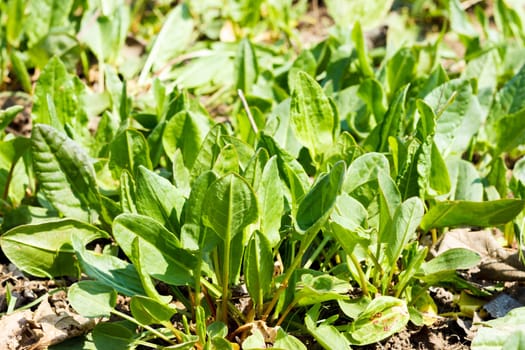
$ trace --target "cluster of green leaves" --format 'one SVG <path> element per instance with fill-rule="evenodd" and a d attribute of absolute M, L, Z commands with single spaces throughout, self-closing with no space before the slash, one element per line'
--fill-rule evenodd
<path fill-rule="evenodd" d="M 148 347 L 226 349 L 234 348 L 233 339 L 240 338 L 244 349 L 265 348 L 267 342 L 277 348 L 306 349 L 297 336 L 307 333 L 328 350 L 377 342 L 403 329 L 409 321 L 417 325 L 432 323 L 436 308 L 428 287 L 438 285 L 484 293 L 460 278 L 455 270 L 471 268 L 480 260 L 477 254 L 465 249 L 452 249 L 432 259 L 417 239 L 431 230 L 435 234 L 451 226 L 504 226 L 507 235 L 521 241 L 525 226 L 525 157 L 509 168 L 506 161 L 519 159 L 525 152 L 524 62 L 521 12 L 502 1 L 496 1 L 496 30 L 482 10 L 474 10 L 484 32 L 478 34 L 457 0 L 449 0 L 445 9 L 452 31 L 468 50 L 466 57 L 450 57 L 444 34 L 421 44 L 410 31 L 402 36 L 404 42 L 388 40 L 384 50 L 368 51 L 361 25 L 338 18 L 332 36 L 288 62 L 291 53 L 283 54 L 242 35 L 256 32 L 256 19 L 274 6 L 293 7 L 292 2 L 260 1 L 260 7 L 241 8 L 245 2 L 231 2 L 227 12 L 196 21 L 198 5 L 210 12 L 211 0 L 171 9 L 134 77 L 139 82 L 151 85 L 147 95 L 129 95 L 123 67 L 116 62 L 134 11 L 124 4 L 109 6 L 71 1 L 66 17 L 80 6 L 81 21 L 99 29 L 86 31 L 86 44 L 98 60 L 104 92 L 94 93 L 71 71 L 64 56 L 47 59 L 34 89 L 34 124 L 31 140 L 4 133 L 1 140 L 0 186 L 3 190 L 1 247 L 5 255 L 22 270 L 37 277 L 88 276 L 70 287 L 68 297 L 73 307 L 85 317 L 119 316 L 124 321 L 99 323 L 89 337 L 90 346 L 100 349 Z M 187 46 L 195 40 L 197 23 L 214 28 L 218 19 L 233 26 L 237 42 Z M 194 95 L 209 93 L 231 102 L 231 116 L 224 124 L 214 120 Z M 460 74 L 444 69 L 441 63 L 443 57 L 461 60 L 466 65 Z M 0 112 L 0 125 L 3 130 L 21 109 L 16 106 Z M 115 309 L 118 294 L 131 297 L 130 316 Z M 183 52 L 188 56 L 155 79 L 150 78 L 168 62 Z M 28 6 L 23 0 L 1 3 L 11 11 Z M 99 125 L 92 134 L 87 126 L 95 114 Z M 239 311 L 239 297 L 252 301 Z M 272 337 L 262 331 L 278 325 Z M 30 26 L 15 37 L 29 37 Z M 392 25 L 387 37 L 396 36 L 398 29 Z M 274 16 L 289 16 L 276 10 Z"/>

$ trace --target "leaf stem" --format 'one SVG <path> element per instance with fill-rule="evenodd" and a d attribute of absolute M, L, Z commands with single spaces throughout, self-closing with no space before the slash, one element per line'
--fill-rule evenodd
<path fill-rule="evenodd" d="M 264 313 L 261 317 L 262 320 L 266 320 L 270 313 L 277 303 L 281 294 L 285 291 L 288 285 L 288 282 L 298 266 L 300 265 L 303 256 L 307 249 L 311 244 L 317 235 L 318 231 L 313 231 L 313 233 L 309 233 L 301 243 L 299 250 L 293 261 L 289 268 L 286 272 L 283 278 L 281 285 L 277 290 L 274 295 L 271 301 L 268 305 Z"/>
<path fill-rule="evenodd" d="M 348 255 L 351 261 L 357 270 L 359 277 L 360 281 L 359 283 L 363 292 L 364 296 L 369 296 L 368 283 L 368 282 L 365 275 L 360 263 L 356 257 L 355 254 L 350 254 Z"/>
<path fill-rule="evenodd" d="M 228 323 L 228 304 L 229 282 L 230 258 L 230 240 L 226 239 L 224 242 L 224 259 L 222 277 L 223 277 L 222 282 L 222 295 L 221 308 L 221 312 L 218 318 L 227 325 Z"/>
<path fill-rule="evenodd" d="M 153 328 L 147 325 L 144 325 L 140 323 L 132 317 L 128 315 L 117 310 L 113 309 L 111 313 L 124 319 L 140 326 L 149 331 L 158 337 L 166 341 L 171 344 L 177 344 L 173 340 L 169 338 L 165 335 Z"/>

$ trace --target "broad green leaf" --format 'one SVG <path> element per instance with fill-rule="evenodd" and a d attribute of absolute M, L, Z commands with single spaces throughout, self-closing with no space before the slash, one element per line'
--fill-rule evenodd
<path fill-rule="evenodd" d="M 179 217 L 182 211 L 185 200 L 182 193 L 167 180 L 142 166 L 139 166 L 136 176 L 136 180 L 135 203 L 138 213 L 144 215 L 151 217 L 163 225 L 178 236 L 180 231 Z"/>
<path fill-rule="evenodd" d="M 303 274 L 301 277 L 301 281 L 296 284 L 299 289 L 296 293 L 295 298 L 296 302 L 301 306 L 311 305 L 333 300 L 348 299 L 347 295 L 352 288 L 348 282 L 339 278 L 325 274 L 314 276 L 310 274 Z"/>
<path fill-rule="evenodd" d="M 340 193 L 345 175 L 345 163 L 341 161 L 335 164 L 329 173 L 322 175 L 316 183 L 305 196 L 299 205 L 296 216 L 296 222 L 299 233 L 303 234 L 307 232 L 318 231 L 328 218 L 334 208 L 337 198 Z"/>
<path fill-rule="evenodd" d="M 435 203 L 424 216 L 421 222 L 421 228 L 426 231 L 432 228 L 450 227 L 457 226 L 467 226 L 486 227 L 504 224 L 510 221 L 522 211 L 525 207 L 525 201 L 514 199 L 503 199 L 499 200 L 482 202 L 460 201 L 447 201 Z"/>
<path fill-rule="evenodd" d="M 161 303 L 158 301 L 147 297 L 136 295 L 131 298 L 130 304 L 130 308 L 132 315 L 137 321 L 143 325 L 160 324 L 165 324 L 166 322 L 170 322 L 171 317 L 176 313 L 176 310 L 170 307 L 166 304 Z"/>
<path fill-rule="evenodd" d="M 23 26 L 28 37 L 30 47 L 36 44 L 46 36 L 53 28 L 66 27 L 69 23 L 69 16 L 74 0 L 43 0 L 28 2 L 27 13 L 24 17 L 24 23 L 18 23 L 19 26 Z"/>
<path fill-rule="evenodd" d="M 432 280 L 439 282 L 439 278 L 435 278 L 444 272 L 469 269 L 479 263 L 481 259 L 478 253 L 468 249 L 460 248 L 452 248 L 440 254 L 431 260 L 422 264 L 420 273 L 426 282 Z"/>
<path fill-rule="evenodd" d="M 194 278 L 192 272 L 197 263 L 196 259 L 185 250 L 180 247 L 180 243 L 176 236 L 167 230 L 159 223 L 150 217 L 136 214 L 121 214 L 113 221 L 113 234 L 120 247 L 126 255 L 131 257 L 133 253 L 133 242 L 135 238 L 139 237 L 140 259 L 141 265 L 148 274 L 155 278 L 174 285 L 182 285 L 193 282 Z"/>
<path fill-rule="evenodd" d="M 298 72 L 296 79 L 295 88 L 292 93 L 290 116 L 291 120 L 291 125 L 296 137 L 304 146 L 310 150 L 313 159 L 317 160 L 333 145 L 334 123 L 334 119 L 333 112 L 328 99 L 319 85 L 315 80 L 303 72 Z"/>
<path fill-rule="evenodd" d="M 207 119 L 200 114 L 189 111 L 181 111 L 174 115 L 167 123 L 162 139 L 164 149 L 169 158 L 173 161 L 176 149 L 180 148 L 183 156 L 185 166 L 189 169 L 191 169 L 198 154 L 201 144 L 209 130 L 209 123 Z"/>
<path fill-rule="evenodd" d="M 306 346 L 298 339 L 295 337 L 286 333 L 280 326 L 277 331 L 277 335 L 273 344 L 275 349 L 299 350 L 307 350 Z"/>
<path fill-rule="evenodd" d="M 473 93 L 471 83 L 465 80 L 456 79 L 447 82 L 434 89 L 424 100 L 433 110 L 438 119 L 436 122 L 436 132 L 434 140 L 438 148 L 445 159 L 452 154 L 461 155 L 468 147 L 474 134 L 478 132 L 482 122 L 482 112 L 481 107 L 477 98 Z"/>
<path fill-rule="evenodd" d="M 390 94 L 397 93 L 404 85 L 408 84 L 412 81 L 417 65 L 416 56 L 412 49 L 410 48 L 403 47 L 396 52 L 386 63 L 386 72 L 389 90 Z"/>
<path fill-rule="evenodd" d="M 64 276 L 78 277 L 80 272 L 79 265 L 75 258 L 75 253 L 72 247 L 72 235 L 83 244 L 99 238 L 108 238 L 107 234 L 93 226 L 82 222 L 70 219 L 61 219 L 47 222 L 18 226 L 4 233 L 0 238 L 0 243 L 3 253 L 20 269 L 34 276 L 50 278 Z"/>
<path fill-rule="evenodd" d="M 486 126 L 486 131 L 488 136 L 489 144 L 494 145 L 496 156 L 503 152 L 510 151 L 517 147 L 525 144 L 525 108 L 515 113 L 506 115 L 499 118 Z"/>
<path fill-rule="evenodd" d="M 461 2 L 458 0 L 448 0 L 448 7 L 450 24 L 453 31 L 459 34 L 470 37 L 474 37 L 478 35 L 476 31 L 470 23 L 469 18 L 464 10 L 463 10 Z"/>
<path fill-rule="evenodd" d="M 393 0 L 377 1 L 356 0 L 346 1 L 328 0 L 326 3 L 328 10 L 328 12 L 338 25 L 343 27 L 352 26 L 356 27 L 356 22 L 358 22 L 366 29 L 370 29 L 377 26 L 384 18 L 387 14 L 392 5 Z"/>
<path fill-rule="evenodd" d="M 135 237 L 132 242 L 131 255 L 127 257 L 129 257 L 131 262 L 135 267 L 140 278 L 147 297 L 157 300 L 159 303 L 168 304 L 172 299 L 172 295 L 167 295 L 163 296 L 157 291 L 154 282 L 147 271 L 146 267 L 142 263 L 142 255 L 143 251 L 141 249 L 138 237 Z"/>
<path fill-rule="evenodd" d="M 290 191 L 292 205 L 293 205 L 292 211 L 296 211 L 300 201 L 307 191 L 310 186 L 309 178 L 304 169 L 295 158 L 294 158 L 277 144 L 274 139 L 261 133 L 261 145 L 267 150 L 269 155 L 272 156 L 277 155 L 279 170 L 281 178 L 284 180 Z"/>
<path fill-rule="evenodd" d="M 119 258 L 105 253 L 101 254 L 90 251 L 83 246 L 86 244 L 73 234 L 72 239 L 72 244 L 82 270 L 85 273 L 90 277 L 104 284 L 113 288 L 124 295 L 131 296 L 138 294 L 143 295 L 145 294 L 140 278 L 134 266 Z"/>
<path fill-rule="evenodd" d="M 146 139 L 138 130 L 128 129 L 117 134 L 110 145 L 110 154 L 109 167 L 113 174 L 114 178 L 119 178 L 123 170 L 127 170 L 133 175 L 141 165 L 148 169 L 152 169 L 152 164 L 149 155 L 149 147 Z"/>
<path fill-rule="evenodd" d="M 136 204 L 136 186 L 135 182 L 132 177 L 128 171 L 124 170 L 121 174 L 120 181 L 120 202 L 121 208 L 124 213 L 137 213 Z"/>
<path fill-rule="evenodd" d="M 402 330 L 408 322 L 410 317 L 407 306 L 404 300 L 399 299 L 387 296 L 380 296 L 373 300 L 351 325 L 348 334 L 351 344 L 360 345 L 372 344 L 382 340 Z"/>
<path fill-rule="evenodd" d="M 73 308 L 81 315 L 85 317 L 95 318 L 98 317 L 109 317 L 117 302 L 117 294 L 114 289 L 100 282 L 91 280 L 86 280 L 77 282 L 70 287 L 68 291 L 68 300 Z"/>
<path fill-rule="evenodd" d="M 380 123 L 383 119 L 388 107 L 387 105 L 386 96 L 382 86 L 380 82 L 375 79 L 366 79 L 360 84 L 358 89 L 357 94 L 367 105 L 370 110 L 373 114 L 377 123 Z"/>
<path fill-rule="evenodd" d="M 373 152 L 371 153 L 367 153 L 359 157 L 349 166 L 343 189 L 346 193 L 350 193 L 367 183 L 377 179 L 379 171 L 381 170 L 389 174 L 390 170 L 389 164 L 387 158 L 382 154 Z"/>
<path fill-rule="evenodd" d="M 185 206 L 185 218 L 181 233 L 181 243 L 185 248 L 197 251 L 198 250 L 203 253 L 208 251 L 217 244 L 218 236 L 209 229 L 202 225 L 202 209 L 205 202 L 208 189 L 218 178 L 211 170 L 200 175 L 194 182 L 188 199 Z"/>
<path fill-rule="evenodd" d="M 151 69 L 161 69 L 169 60 L 173 58 L 189 45 L 193 37 L 193 29 L 194 25 L 192 17 L 187 4 L 183 3 L 173 8 L 163 21 L 163 25 L 161 30 L 156 38 L 139 77 L 139 83 L 142 84 L 146 82 L 146 79 Z M 174 36 L 178 39 L 174 40 Z"/>
<path fill-rule="evenodd" d="M 32 111 L 36 117 L 34 122 L 51 125 L 57 129 L 62 131 L 66 123 L 73 125 L 77 124 L 81 127 L 86 127 L 88 122 L 82 98 L 85 88 L 78 78 L 74 77 L 67 73 L 66 67 L 58 57 L 54 57 L 47 64 L 41 74 L 35 87 L 35 99 L 34 106 Z M 42 16 L 41 12 L 36 17 Z M 56 114 L 57 120 L 53 119 Z M 50 2 L 44 0 L 41 2 Z M 66 1 L 71 3 L 71 0 Z"/>
<path fill-rule="evenodd" d="M 26 187 L 30 184 L 26 169 L 23 163 L 18 160 L 29 152 L 26 151 L 30 148 L 31 144 L 29 139 L 22 137 L 16 137 L 5 141 L 0 141 L 0 188 L 3 194 L 5 200 L 9 200 L 12 205 L 16 206 L 23 200 L 26 195 Z"/>
<path fill-rule="evenodd" d="M 436 127 L 436 115 L 432 109 L 424 100 L 418 99 L 416 103 L 417 110 L 419 115 L 419 119 L 417 124 L 416 133 L 417 138 L 422 142 L 423 142 L 430 136 L 434 135 Z"/>
<path fill-rule="evenodd" d="M 483 200 L 483 181 L 475 166 L 471 163 L 461 159 L 451 159 L 446 163 L 450 178 L 451 188 L 449 198 L 452 200 L 463 200 L 476 201 L 478 202 Z"/>
<path fill-rule="evenodd" d="M 233 144 L 226 144 L 220 151 L 217 156 L 217 158 L 213 167 L 213 171 L 219 175 L 219 176 L 223 176 L 230 173 L 239 173 L 240 171 L 239 167 L 240 163 L 239 155 L 236 148 Z"/>
<path fill-rule="evenodd" d="M 246 93 L 250 92 L 253 85 L 257 81 L 258 73 L 258 65 L 255 51 L 252 45 L 248 39 L 245 38 L 240 41 L 235 58 L 235 67 L 236 81 L 235 85 L 236 89 L 239 89 Z"/>
<path fill-rule="evenodd" d="M 525 307 L 519 307 L 510 311 L 503 317 L 481 323 L 471 345 L 471 349 L 476 350 L 494 350 L 519 349 L 523 348 L 525 332 Z"/>
<path fill-rule="evenodd" d="M 279 232 L 281 225 L 281 219 L 284 211 L 283 190 L 278 168 L 277 157 L 273 156 L 265 165 L 258 185 L 257 194 L 258 203 L 260 210 L 260 230 L 268 240 L 273 248 L 275 247 L 281 239 Z"/>
<path fill-rule="evenodd" d="M 108 350 L 119 349 L 126 350 L 134 348 L 134 333 L 127 327 L 121 324 L 113 322 L 101 322 L 93 329 L 92 334 L 96 350 Z"/>
<path fill-rule="evenodd" d="M 220 151 L 225 145 L 222 136 L 226 135 L 227 133 L 225 126 L 219 123 L 212 127 L 204 139 L 202 143 L 198 154 L 191 169 L 191 176 L 193 180 L 203 173 L 212 169 Z"/>
<path fill-rule="evenodd" d="M 323 321 L 319 326 L 315 325 L 317 320 L 312 319 L 311 312 L 308 312 L 305 316 L 305 325 L 309 332 L 322 347 L 327 350 L 340 349 L 350 349 L 350 343 L 348 339 L 338 330 L 333 326 Z"/>
<path fill-rule="evenodd" d="M 202 209 L 202 219 L 205 225 L 213 229 L 223 241 L 230 241 L 238 234 L 242 232 L 247 225 L 254 222 L 258 216 L 257 200 L 253 190 L 243 178 L 236 174 L 229 174 L 215 181 L 209 188 L 206 193 Z"/>
<path fill-rule="evenodd" d="M 99 12 L 93 11 L 85 13 L 80 30 L 81 34 L 80 37 L 81 41 L 89 47 L 99 61 L 114 63 L 119 57 L 120 52 L 124 44 L 130 22 L 130 9 L 126 6 L 118 6 L 109 13 L 100 14 Z"/>
<path fill-rule="evenodd" d="M 32 145 L 33 167 L 42 192 L 58 210 L 67 216 L 87 221 L 93 221 L 93 211 L 100 211 L 100 196 L 92 162 L 83 148 L 63 134 L 47 125 L 36 125 L 32 133 Z"/>
<path fill-rule="evenodd" d="M 409 85 L 406 85 L 403 89 L 399 89 L 393 98 L 388 110 L 385 115 L 382 121 L 374 128 L 365 141 L 363 147 L 371 151 L 386 152 L 388 149 L 388 141 L 389 137 L 395 137 L 400 136 L 403 130 L 403 124 L 405 117 L 405 103 Z"/>
<path fill-rule="evenodd" d="M 413 197 L 408 199 L 399 206 L 394 214 L 390 227 L 385 231 L 383 236 L 379 240 L 386 245 L 385 253 L 389 263 L 392 265 L 398 260 L 401 255 L 402 251 L 406 244 L 416 237 L 416 230 L 420 223 L 424 213 L 424 209 L 422 201 L 418 197 Z"/>
<path fill-rule="evenodd" d="M 270 290 L 272 283 L 272 278 L 274 270 L 273 255 L 270 243 L 264 234 L 257 230 L 252 235 L 247 246 L 244 259 L 244 273 L 246 286 L 255 305 L 262 306 L 264 302 L 264 297 Z"/>

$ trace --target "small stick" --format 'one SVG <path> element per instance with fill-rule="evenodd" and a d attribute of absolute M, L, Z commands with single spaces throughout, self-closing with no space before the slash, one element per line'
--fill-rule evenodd
<path fill-rule="evenodd" d="M 258 128 L 252 115 L 245 97 L 241 89 L 238 89 L 237 92 L 240 98 L 242 103 L 245 110 L 251 126 L 256 135 L 257 134 L 259 133 Z"/>

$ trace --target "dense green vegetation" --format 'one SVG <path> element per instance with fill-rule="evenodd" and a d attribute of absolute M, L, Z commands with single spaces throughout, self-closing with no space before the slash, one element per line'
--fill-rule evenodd
<path fill-rule="evenodd" d="M 313 343 L 330 350 L 378 342 L 412 324 L 432 325 L 438 312 L 428 288 L 442 285 L 456 294 L 464 290 L 479 297 L 491 294 L 456 273 L 476 265 L 481 257 L 471 250 L 455 247 L 433 258 L 428 251 L 452 227 L 500 227 L 509 243 L 521 243 L 525 228 L 525 9 L 516 1 L 478 2 L 465 10 L 460 0 L 424 1 L 325 1 L 324 8 L 306 12 L 314 4 L 292 0 L 224 1 L 212 0 L 188 1 L 3 0 L 0 4 L 0 82 L 3 99 L 13 94 L 33 108 L 31 138 L 6 131 L 25 106 L 15 105 L 0 111 L 1 248 L 7 258 L 23 271 L 38 278 L 83 278 L 68 288 L 68 300 L 79 314 L 92 318 L 118 316 L 118 321 L 100 321 L 81 346 L 100 349 L 149 348 L 258 349 L 270 344 L 281 349 L 305 349 Z M 330 27 L 311 26 L 310 37 L 327 30 L 327 39 L 308 45 L 303 31 L 309 20 L 329 19 L 318 12 L 325 9 L 334 22 Z M 116 309 L 117 294 L 131 298 L 129 314 Z M 481 348 L 494 333 L 473 343 Z M 505 332 L 498 346 L 508 339 Z M 430 236 L 430 246 L 421 242 Z"/>

